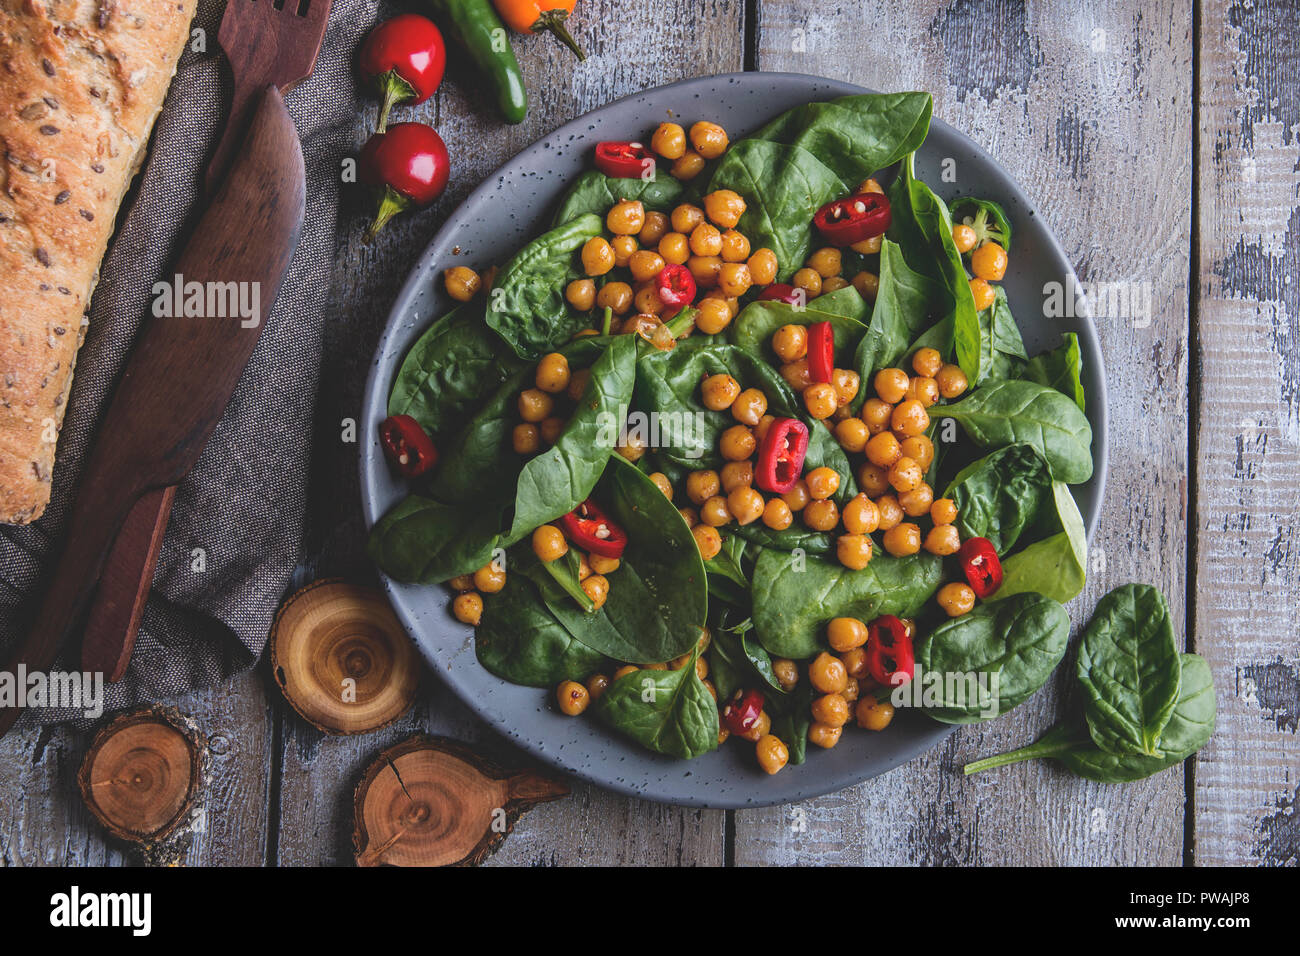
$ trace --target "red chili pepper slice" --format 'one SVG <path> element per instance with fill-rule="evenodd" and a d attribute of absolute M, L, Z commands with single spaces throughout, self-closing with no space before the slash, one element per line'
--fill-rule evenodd
<path fill-rule="evenodd" d="M 831 383 L 834 366 L 834 342 L 831 321 L 815 322 L 808 327 L 807 350 L 808 367 L 811 380 L 815 383 Z"/>
<path fill-rule="evenodd" d="M 981 537 L 967 538 L 962 544 L 959 554 L 960 564 L 969 584 L 979 598 L 986 599 L 999 589 L 1003 581 L 1003 569 L 993 544 L 988 539 Z"/>
<path fill-rule="evenodd" d="M 379 433 L 382 446 L 387 457 L 394 467 L 404 476 L 410 478 L 418 477 L 433 468 L 437 460 L 437 453 L 431 438 L 411 416 L 397 414 L 386 419 L 379 425 Z"/>
<path fill-rule="evenodd" d="M 778 301 L 793 305 L 801 305 L 806 303 L 806 295 L 789 284 L 781 283 L 773 283 L 765 288 L 757 297 L 757 301 Z"/>
<path fill-rule="evenodd" d="M 770 493 L 783 494 L 791 490 L 800 477 L 809 441 L 809 430 L 803 422 L 792 418 L 778 418 L 771 423 L 761 443 L 755 480 L 761 489 Z"/>
<path fill-rule="evenodd" d="M 904 622 L 892 615 L 883 615 L 870 623 L 868 627 L 868 640 L 866 648 L 866 663 L 869 674 L 878 683 L 887 687 L 893 687 L 913 679 L 915 666 L 913 641 Z M 899 674 L 906 676 L 904 681 L 895 681 Z"/>
<path fill-rule="evenodd" d="M 668 264 L 659 273 L 656 280 L 657 291 L 660 299 L 665 306 L 685 306 L 693 303 L 697 290 L 696 281 L 688 268 L 680 264 Z"/>
<path fill-rule="evenodd" d="M 625 142 L 605 141 L 597 144 L 595 151 L 595 165 L 601 173 L 614 178 L 638 178 L 653 177 L 656 161 L 652 154 L 640 142 Z"/>
<path fill-rule="evenodd" d="M 593 501 L 589 500 L 560 519 L 564 531 L 575 545 L 589 552 L 608 558 L 620 558 L 624 552 L 628 539 L 625 531 L 605 515 Z"/>
<path fill-rule="evenodd" d="M 761 716 L 764 702 L 763 694 L 757 690 L 741 690 L 725 705 L 720 715 L 723 723 L 731 733 L 742 735 L 752 730 Z"/>
<path fill-rule="evenodd" d="M 844 247 L 883 234 L 891 224 L 891 209 L 888 199 L 881 193 L 864 193 L 833 201 L 821 207 L 814 216 L 814 225 L 833 246 Z"/>

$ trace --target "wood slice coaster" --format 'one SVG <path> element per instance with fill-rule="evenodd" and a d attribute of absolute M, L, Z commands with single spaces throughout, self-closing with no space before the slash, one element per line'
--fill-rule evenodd
<path fill-rule="evenodd" d="M 421 668 L 414 648 L 381 592 L 334 578 L 317 582 L 295 593 L 279 610 L 270 637 L 272 671 L 287 700 L 302 717 L 329 735 L 367 733 L 395 721 L 413 705 L 418 689 Z"/>
<path fill-rule="evenodd" d="M 111 834 L 130 843 L 145 845 L 162 841 L 189 820 L 201 777 L 201 749 L 190 730 L 175 711 L 146 707 L 118 715 L 96 734 L 77 774 L 82 798 L 92 813 Z"/>
<path fill-rule="evenodd" d="M 479 864 L 498 847 L 519 817 L 537 804 L 567 796 L 570 790 L 564 784 L 528 770 L 511 774 L 456 741 L 419 734 L 383 752 L 363 773 L 354 793 L 355 822 L 354 849 L 358 866 L 438 866 Z"/>

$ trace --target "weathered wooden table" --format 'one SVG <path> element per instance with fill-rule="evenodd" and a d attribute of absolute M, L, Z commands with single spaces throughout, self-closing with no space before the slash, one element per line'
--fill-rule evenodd
<path fill-rule="evenodd" d="M 319 416 L 312 517 L 300 576 L 369 575 L 356 483 L 356 446 L 339 443 L 340 421 L 357 415 L 362 381 L 389 302 L 409 266 L 447 212 L 497 164 L 560 122 L 621 95 L 680 78 L 743 69 L 799 72 L 847 79 L 880 90 L 929 89 L 938 115 L 979 141 L 1026 189 L 1087 282 L 1136 284 L 1151 293 L 1150 318 L 1117 308 L 1098 318 L 1112 400 L 1109 502 L 1095 540 L 1089 587 L 1071 606 L 1076 626 L 1107 589 L 1133 579 L 1162 587 L 1189 645 L 1213 665 L 1219 704 L 1219 731 L 1195 761 L 1130 786 L 1100 786 L 1035 762 L 966 780 L 961 763 L 1029 741 L 1055 720 L 1068 669 L 1027 705 L 987 727 L 961 729 L 936 751 L 856 788 L 794 806 L 739 812 L 689 810 L 638 802 L 576 784 L 572 797 L 528 814 L 492 864 L 931 864 L 1291 864 L 1300 859 L 1300 650 L 1300 87 L 1300 36 L 1291 4 L 1117 0 L 1108 4 L 849 0 L 582 0 L 577 31 L 591 58 L 581 66 L 548 38 L 517 43 L 534 101 L 526 124 L 505 130 L 456 70 L 422 112 L 450 143 L 457 166 L 451 190 L 437 209 L 391 227 L 374 247 L 360 245 L 358 223 L 342 228 Z M 211 734 L 212 761 L 202 826 L 188 855 L 188 864 L 348 863 L 351 786 L 372 755 L 411 732 L 425 729 L 471 741 L 509 760 L 512 753 L 430 677 L 417 709 L 388 730 L 358 738 L 327 738 L 302 722 L 277 694 L 263 667 L 177 704 Z M 75 795 L 75 774 L 88 738 L 57 727 L 0 740 L 0 863 L 22 865 L 120 862 Z"/>

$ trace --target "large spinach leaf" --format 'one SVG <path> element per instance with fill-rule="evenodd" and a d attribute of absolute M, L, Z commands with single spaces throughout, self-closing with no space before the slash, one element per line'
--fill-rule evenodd
<path fill-rule="evenodd" d="M 993 452 L 966 467 L 953 478 L 942 497 L 952 498 L 958 509 L 957 526 L 962 538 L 986 537 L 1000 556 L 1008 554 L 1023 534 L 1032 531 L 1052 499 L 1052 479 L 1046 463 L 1030 444 L 1015 444 Z"/>
<path fill-rule="evenodd" d="M 1031 544 L 1002 561 L 1004 579 L 1002 585 L 988 600 L 995 601 L 1017 594 L 1037 592 L 1064 603 L 1076 597 L 1082 590 L 1086 582 L 1087 554 L 1086 531 L 1080 514 L 1068 487 L 1063 482 L 1053 481 L 1051 487 L 1051 498 L 1054 506 L 1050 520 L 1056 531 L 1047 538 Z"/>
<path fill-rule="evenodd" d="M 937 705 L 931 707 L 930 688 L 926 688 L 926 711 L 932 718 L 947 723 L 968 723 L 992 719 L 1019 705 L 1042 686 L 1061 661 L 1069 639 L 1070 619 L 1061 604 L 1042 595 L 1024 593 L 996 603 L 983 603 L 970 612 L 946 622 L 921 639 L 916 648 L 918 676 L 936 684 Z"/>
<path fill-rule="evenodd" d="M 1088 420 L 1075 404 L 1058 391 L 1034 382 L 1016 380 L 992 381 L 955 404 L 934 406 L 930 410 L 932 419 L 950 418 L 959 422 L 968 436 L 982 448 L 998 448 L 1021 442 L 1029 443 L 1043 456 L 1056 479 L 1072 484 L 1084 482 L 1091 477 L 1093 469 L 1091 452 L 1092 432 Z"/>
<path fill-rule="evenodd" d="M 1111 591 L 1099 603 L 1080 643 L 1076 673 L 1085 696 L 1085 714 L 1093 741 L 1101 749 L 1112 754 L 1158 756 L 1161 736 L 1180 697 L 1181 666 L 1168 607 L 1160 591 L 1148 585 L 1126 584 Z"/>
<path fill-rule="evenodd" d="M 1029 360 L 1021 371 L 1021 377 L 1053 388 L 1075 401 L 1081 411 L 1086 411 L 1085 395 L 1081 380 L 1082 364 L 1081 352 L 1077 333 L 1064 333 L 1064 343 L 1057 348 L 1043 353 Z"/>
<path fill-rule="evenodd" d="M 411 495 L 394 506 L 373 528 L 368 541 L 368 552 L 373 561 L 387 574 L 399 581 L 433 584 L 480 569 L 492 558 L 494 550 L 503 546 L 501 531 L 508 507 L 505 502 L 488 499 L 476 507 L 449 505 L 421 495 Z"/>
<path fill-rule="evenodd" d="M 717 704 L 697 674 L 694 664 L 699 652 L 697 648 L 686 667 L 676 670 L 637 670 L 613 682 L 592 708 L 598 718 L 653 751 L 684 759 L 697 757 L 716 748 L 719 728 Z"/>
<path fill-rule="evenodd" d="M 505 586 L 499 593 L 486 597 L 482 621 L 476 630 L 475 647 L 478 660 L 490 672 L 512 683 L 535 687 L 551 688 L 563 680 L 583 680 L 604 667 L 606 660 L 603 655 L 576 640 L 545 606 L 532 580 L 526 575 L 510 569 Z"/>
<path fill-rule="evenodd" d="M 867 384 L 880 369 L 895 366 L 909 350 L 909 345 L 934 324 L 935 316 L 951 312 L 952 300 L 944 288 L 934 281 L 911 270 L 906 263 L 900 246 L 885 238 L 881 247 L 878 293 L 872 310 L 869 328 L 858 344 L 853 366 Z M 860 407 L 868 390 L 863 387 L 854 403 L 855 407 Z"/>
<path fill-rule="evenodd" d="M 578 253 L 586 241 L 603 233 L 603 218 L 590 214 L 583 214 L 558 226 L 529 243 L 501 269 L 488 293 L 486 321 L 522 359 L 536 360 L 571 339 L 585 324 L 587 318 L 570 310 L 564 295 L 567 284 L 582 275 Z"/>
<path fill-rule="evenodd" d="M 681 202 L 685 188 L 680 181 L 670 175 L 658 175 L 648 180 L 637 178 L 629 179 L 609 177 L 596 170 L 589 170 L 577 178 L 567 190 L 558 207 L 553 222 L 553 226 L 559 226 L 585 215 L 597 215 L 603 220 L 611 207 L 621 200 L 639 200 L 650 210 L 667 211 Z"/>
<path fill-rule="evenodd" d="M 863 570 L 850 570 L 833 559 L 827 560 L 812 555 L 765 549 L 756 562 L 753 579 L 753 617 L 758 639 L 769 654 L 794 659 L 806 659 L 825 649 L 824 626 L 833 617 L 847 616 L 869 621 L 882 614 L 912 617 L 939 586 L 942 576 L 942 559 L 925 552 L 901 558 L 879 553 Z"/>

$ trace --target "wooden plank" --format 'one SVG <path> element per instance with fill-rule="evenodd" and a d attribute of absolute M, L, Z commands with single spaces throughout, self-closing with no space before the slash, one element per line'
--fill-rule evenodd
<path fill-rule="evenodd" d="M 1300 743 L 1297 739 L 1300 692 L 1296 607 L 1300 605 L 1300 446 L 1300 282 L 1300 172 L 1300 79 L 1295 72 L 1300 46 L 1294 27 L 1295 7 L 1281 2 L 1232 3 L 1210 0 L 1201 12 L 1198 179 L 1200 304 L 1197 331 L 1202 389 L 1197 423 L 1196 648 L 1213 666 L 1219 706 L 1217 733 L 1195 763 L 1195 863 L 1296 865 L 1300 860 Z"/>
<path fill-rule="evenodd" d="M 582 65 L 551 37 L 513 38 L 532 98 L 527 120 L 518 127 L 504 127 L 471 71 L 453 59 L 438 96 L 418 109 L 401 111 L 399 119 L 417 118 L 436 126 L 448 144 L 454 166 L 451 187 L 435 209 L 397 219 L 370 247 L 360 243 L 360 227 L 367 210 L 356 196 L 345 197 L 344 211 L 357 219 L 342 224 L 332 297 L 339 321 L 327 322 L 321 393 L 305 576 L 340 574 L 358 577 L 373 574 L 365 553 L 356 474 L 356 445 L 339 441 L 345 419 L 356 414 L 371 355 L 388 309 L 408 270 L 446 215 L 499 164 L 559 124 L 620 96 L 685 77 L 740 69 L 743 65 L 744 0 L 717 0 L 688 4 L 656 0 L 639 5 L 632 20 L 616 0 L 594 0 L 579 7 L 574 34 L 590 56 Z M 383 732 L 347 740 L 325 738 L 289 713 L 285 718 L 279 863 L 342 862 L 350 859 L 346 830 L 353 784 L 368 760 L 385 746 L 416 730 L 428 730 L 493 747 L 498 740 L 433 681 L 414 714 Z M 662 807 L 619 797 L 576 783 L 573 798 L 539 808 L 523 818 L 492 863 L 722 863 L 724 814 Z M 373 112 L 339 138 L 349 144 L 364 141 Z"/>
<path fill-rule="evenodd" d="M 1121 319 L 1098 321 L 1111 385 L 1110 475 L 1106 509 L 1093 544 L 1106 569 L 1094 568 L 1087 591 L 1070 606 L 1076 630 L 1104 592 L 1126 581 L 1147 581 L 1167 592 L 1177 628 L 1183 628 L 1188 374 L 1187 335 L 1189 252 L 1192 42 L 1186 5 L 1168 0 L 1153 4 L 1126 0 L 1101 6 L 1023 5 L 993 1 L 842 4 L 833 0 L 761 0 L 757 37 L 758 68 L 829 75 L 882 90 L 929 89 L 935 96 L 935 115 L 963 130 L 990 152 L 1026 189 L 1085 280 L 1148 283 L 1153 294 L 1152 323 L 1143 328 Z M 1176 770 L 1124 788 L 1086 784 L 1053 767 L 1027 763 L 968 780 L 959 773 L 963 762 L 1029 742 L 1056 720 L 1069 673 L 1063 667 L 1044 691 L 1009 716 L 986 727 L 963 728 L 941 748 L 857 789 L 792 807 L 736 813 L 735 857 L 741 863 L 1177 864 L 1183 859 L 1183 776 Z"/>

